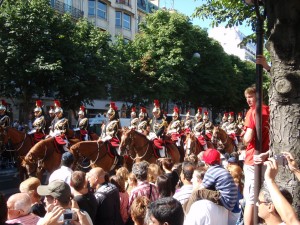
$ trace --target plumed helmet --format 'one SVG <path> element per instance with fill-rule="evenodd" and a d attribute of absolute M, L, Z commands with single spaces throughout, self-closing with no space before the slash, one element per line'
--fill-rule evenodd
<path fill-rule="evenodd" d="M 229 112 L 229 116 L 228 119 L 229 121 L 233 121 L 234 119 L 234 112 Z"/>
<path fill-rule="evenodd" d="M 147 117 L 147 112 L 145 107 L 141 107 L 140 109 L 139 118 L 143 119 L 143 118 Z"/>
<path fill-rule="evenodd" d="M 40 114 L 41 116 L 42 110 L 43 103 L 42 100 L 36 100 L 36 109 L 35 107 L 34 112 L 37 112 L 38 117 Z"/>
<path fill-rule="evenodd" d="M 1 100 L 0 105 L 0 110 L 6 111 L 7 104 L 5 100 Z"/>
<path fill-rule="evenodd" d="M 78 114 L 79 115 L 84 115 L 85 113 L 85 107 L 83 105 L 81 106 L 80 107 Z"/>
<path fill-rule="evenodd" d="M 49 114 L 51 114 L 55 113 L 54 108 L 54 107 L 55 106 L 51 105 L 49 110 Z"/>
<path fill-rule="evenodd" d="M 134 118 L 136 117 L 136 107 L 132 107 L 131 110 L 131 117 Z"/>
<path fill-rule="evenodd" d="M 159 100 L 154 100 L 154 107 L 152 111 L 154 113 L 160 114 L 160 105 Z"/>
<path fill-rule="evenodd" d="M 173 117 L 177 117 L 178 119 L 179 113 L 179 109 L 176 105 L 173 110 L 172 118 Z"/>
<path fill-rule="evenodd" d="M 143 122 L 139 123 L 138 128 L 138 130 L 145 130 L 147 127 L 147 121 L 141 121 Z"/>
<path fill-rule="evenodd" d="M 115 106 L 115 102 L 111 102 L 110 105 L 110 107 L 107 113 L 107 114 L 109 118 L 109 119 L 113 119 L 116 114 L 116 113 L 118 109 L 116 105 Z"/>
<path fill-rule="evenodd" d="M 226 111 L 223 116 L 222 121 L 227 121 L 228 119 L 228 113 Z"/>
<path fill-rule="evenodd" d="M 201 119 L 202 117 L 202 107 L 198 107 L 197 112 L 195 116 L 196 119 Z"/>
<path fill-rule="evenodd" d="M 208 120 L 208 111 L 205 111 L 203 116 L 203 120 Z"/>
<path fill-rule="evenodd" d="M 55 112 L 56 113 L 63 113 L 63 109 L 61 108 L 61 104 L 59 100 L 54 100 Z"/>

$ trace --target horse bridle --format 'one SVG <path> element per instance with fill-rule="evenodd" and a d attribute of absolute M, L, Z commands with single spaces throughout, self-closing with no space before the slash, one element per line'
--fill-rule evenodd
<path fill-rule="evenodd" d="M 218 138 L 218 134 L 216 133 L 220 133 L 219 127 L 217 131 L 214 130 L 212 137 L 213 140 L 212 140 L 214 144 L 217 143 L 218 140 L 220 140 L 224 146 L 227 142 L 228 140 L 228 135 L 226 135 L 226 140 L 223 142 L 221 138 Z"/>
<path fill-rule="evenodd" d="M 15 146 L 19 146 L 17 145 L 22 144 L 16 149 L 12 149 L 9 151 L 19 151 L 23 146 L 25 142 L 27 135 L 26 131 L 24 134 L 24 136 L 23 140 L 15 144 Z M 4 128 L 2 133 L 0 133 L 1 136 L 7 136 L 7 139 L 10 140 L 11 140 L 11 138 L 8 134 L 7 129 L 9 128 L 5 127 L 7 128 Z M 2 142 L 1 145 L 3 144 Z"/>

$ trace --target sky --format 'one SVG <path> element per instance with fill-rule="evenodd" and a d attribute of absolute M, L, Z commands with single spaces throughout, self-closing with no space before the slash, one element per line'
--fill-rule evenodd
<path fill-rule="evenodd" d="M 167 9 L 171 9 L 173 8 L 182 13 L 190 17 L 192 17 L 191 16 L 195 10 L 195 8 L 199 6 L 203 1 L 204 0 L 160 0 L 160 7 L 166 7 Z M 211 29 L 210 28 L 212 27 L 208 24 L 210 24 L 210 20 L 201 20 L 198 18 L 191 18 L 193 24 L 198 25 L 203 28 Z M 247 27 L 243 26 L 240 26 L 239 29 L 243 34 L 248 35 L 252 33 L 251 29 Z"/>

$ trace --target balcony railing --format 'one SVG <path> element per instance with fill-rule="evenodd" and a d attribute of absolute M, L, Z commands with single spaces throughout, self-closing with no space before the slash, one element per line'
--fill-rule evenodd
<path fill-rule="evenodd" d="M 64 13 L 69 13 L 74 19 L 78 19 L 83 17 L 84 13 L 82 10 L 77 9 L 77 8 L 72 6 L 56 0 L 56 1 L 51 0 L 51 5 L 54 9 L 63 14 Z"/>
<path fill-rule="evenodd" d="M 116 0 L 116 3 L 126 5 L 130 7 L 131 7 L 130 1 L 128 0 Z"/>

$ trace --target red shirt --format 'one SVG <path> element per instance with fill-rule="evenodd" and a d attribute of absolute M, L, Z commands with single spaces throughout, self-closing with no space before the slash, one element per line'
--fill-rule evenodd
<path fill-rule="evenodd" d="M 253 156 L 255 152 L 256 135 L 255 114 L 256 112 L 254 107 L 254 109 L 250 108 L 247 113 L 245 119 L 244 127 L 252 129 L 254 132 L 253 138 L 252 139 L 248 145 L 246 149 L 246 154 L 244 163 L 247 165 L 254 165 Z M 265 105 L 262 105 L 262 153 L 268 151 L 269 149 L 269 107 Z"/>

